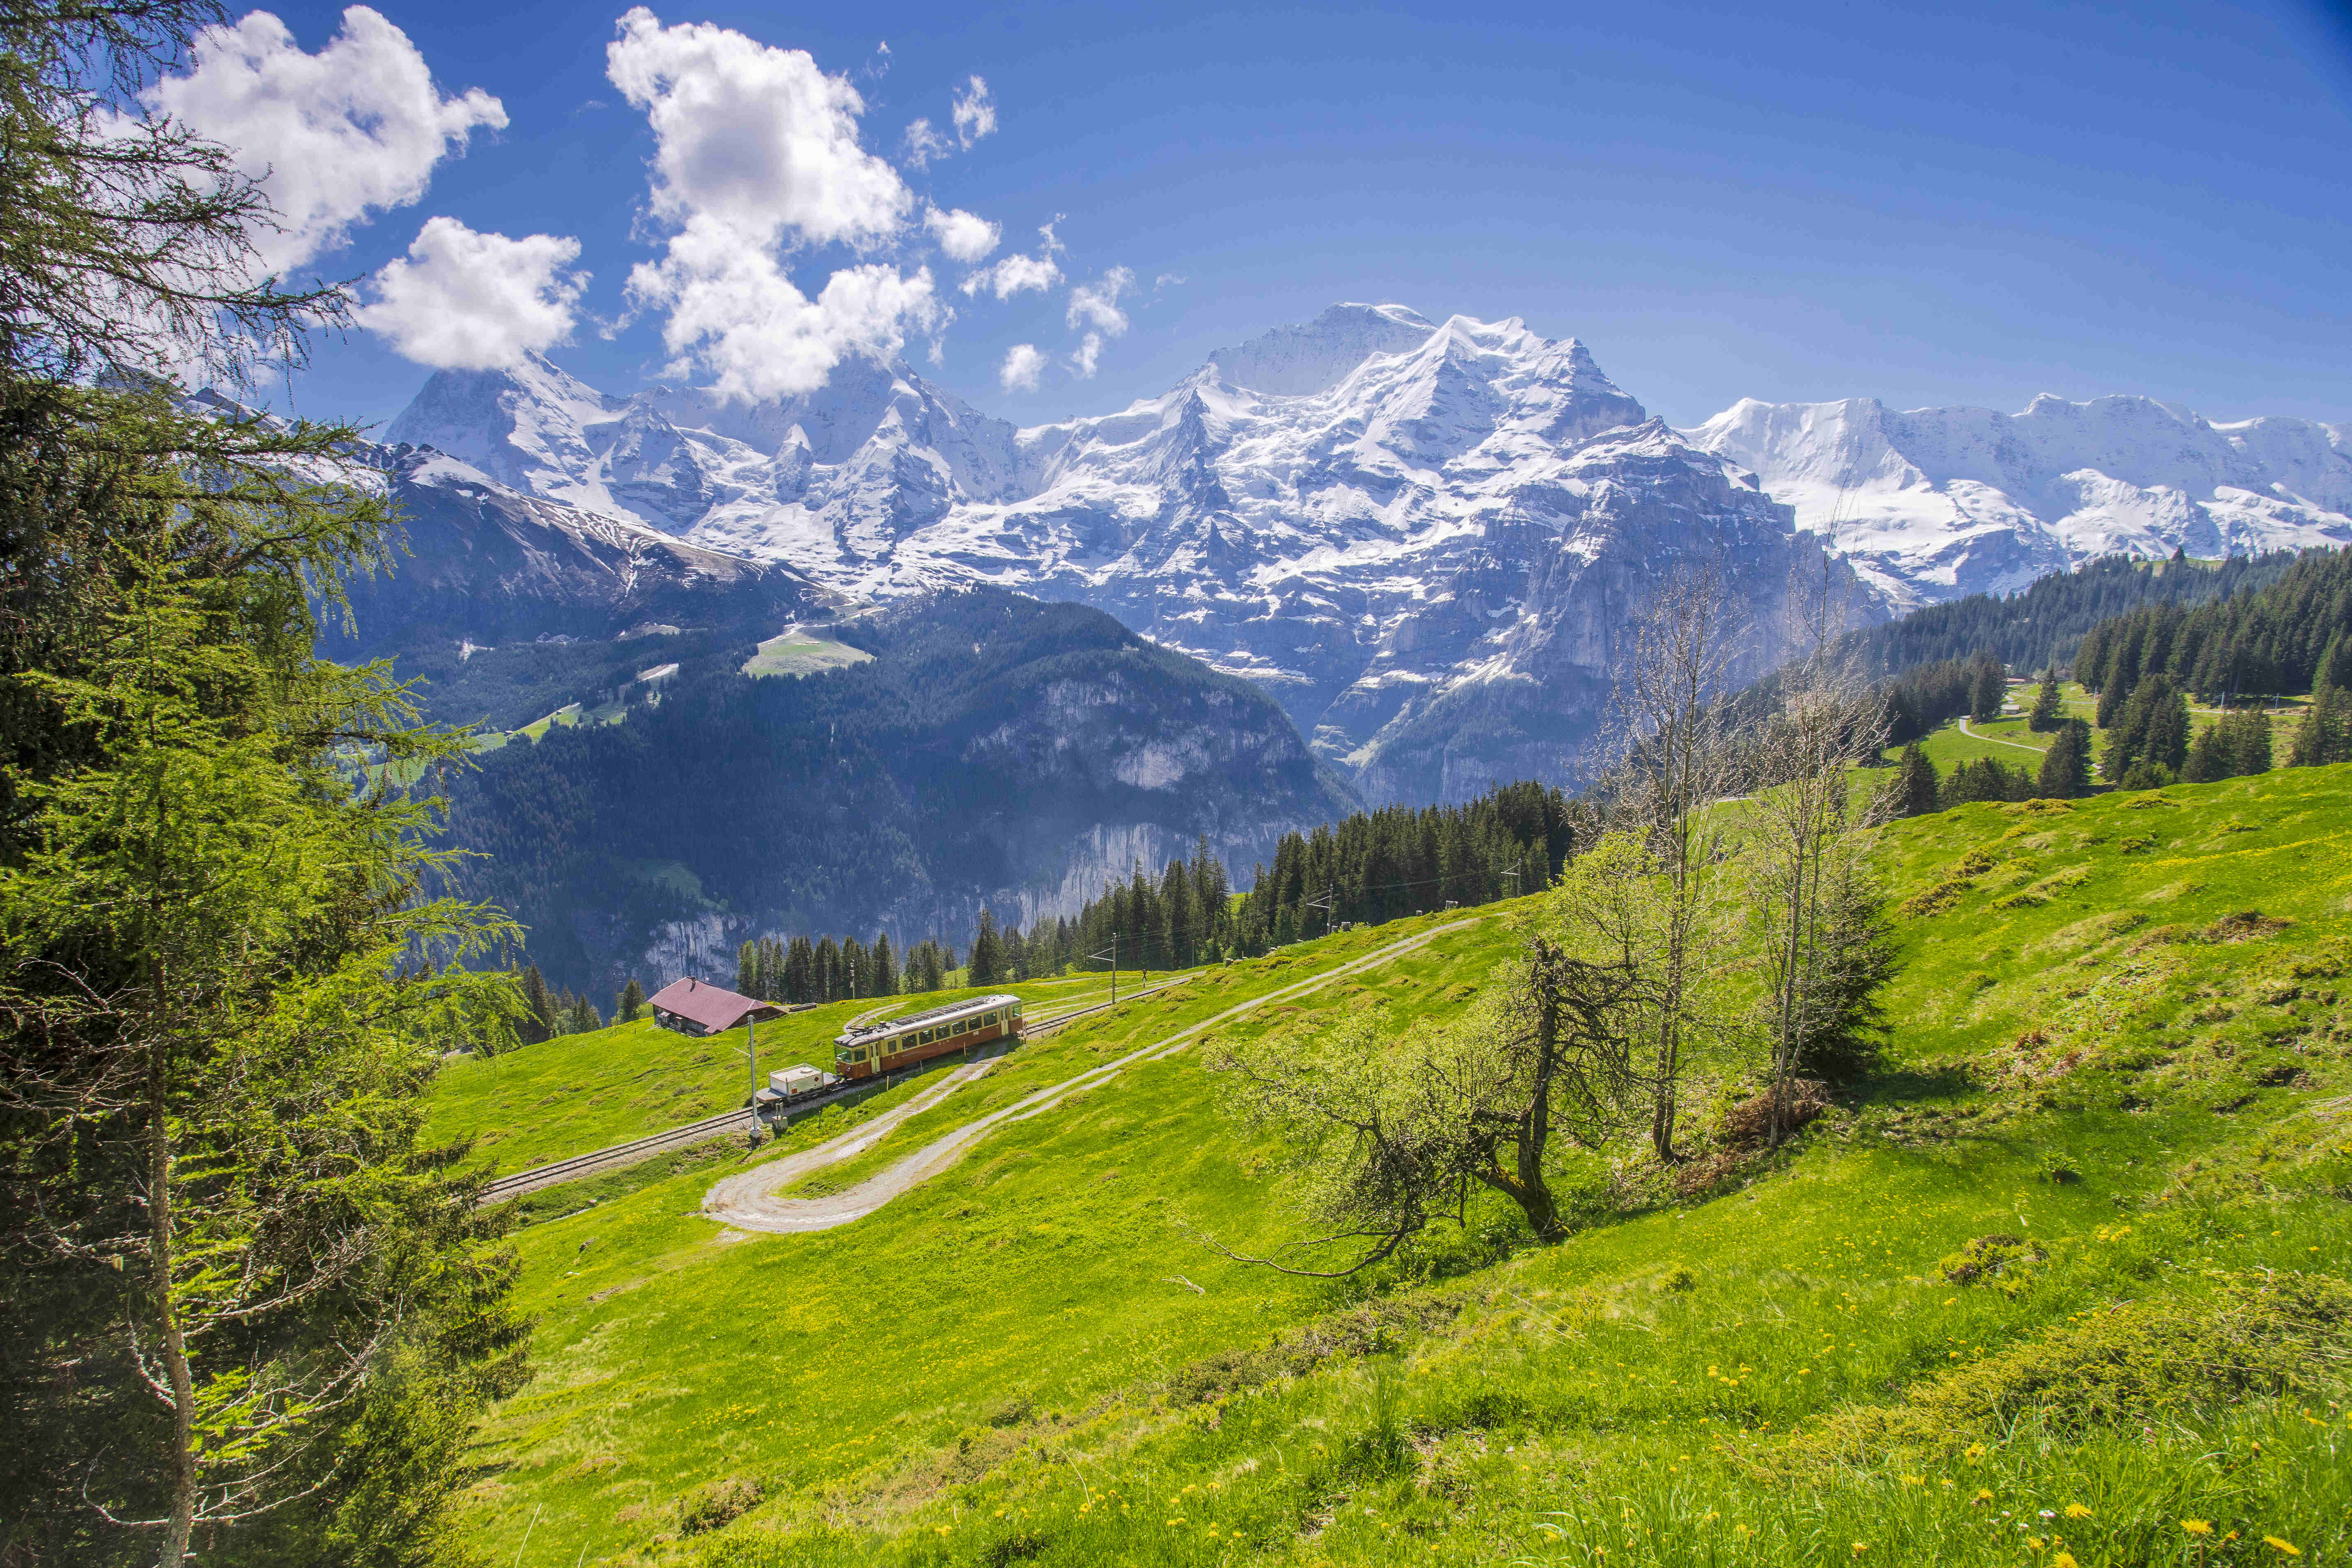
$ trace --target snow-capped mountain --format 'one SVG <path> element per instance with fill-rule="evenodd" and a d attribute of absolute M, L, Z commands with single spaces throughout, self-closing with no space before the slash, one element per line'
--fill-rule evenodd
<path fill-rule="evenodd" d="M 1746 399 L 1685 435 L 1693 444 L 1756 471 L 1768 492 L 1793 505 L 1803 527 L 1831 535 L 1863 574 L 1901 604 L 1927 603 L 1976 592 L 2017 590 L 2036 577 L 2105 554 L 2219 556 L 2278 547 L 2352 543 L 2352 428 L 2279 416 L 2215 425 L 2183 408 L 2128 395 L 2076 404 L 2044 395 L 2015 416 L 1967 406 L 1894 412 L 1873 398 L 1780 405 Z"/>
<path fill-rule="evenodd" d="M 1770 659 L 1786 585 L 1821 552 L 1749 474 L 1685 440 L 1610 382 L 1580 342 L 1547 341 L 1517 321 L 1432 322 L 1399 305 L 1342 305 L 1223 353 L 1168 394 L 1113 415 L 1020 430 L 975 411 L 899 363 L 849 360 L 818 394 L 750 406 L 668 387 L 616 399 L 537 359 L 516 373 L 437 374 L 392 427 L 391 438 L 448 450 L 514 488 L 629 516 L 705 546 L 787 564 L 830 588 L 876 600 L 972 579 L 1102 607 L 1144 636 L 1263 683 L 1373 799 L 1455 798 L 1501 778 L 1566 773 L 1597 719 L 1622 630 L 1660 573 L 1678 559 L 1716 561 L 1755 620 L 1750 664 Z"/>

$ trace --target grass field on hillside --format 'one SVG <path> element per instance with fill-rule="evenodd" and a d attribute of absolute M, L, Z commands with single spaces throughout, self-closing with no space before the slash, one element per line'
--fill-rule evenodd
<path fill-rule="evenodd" d="M 436 1142 L 469 1139 L 499 1173 L 508 1173 L 645 1136 L 743 1105 L 753 1089 L 743 1029 L 698 1038 L 665 1029 L 647 1018 L 584 1034 L 563 1036 L 488 1058 L 467 1057 L 447 1064 L 435 1088 L 426 1131 Z M 853 1017 L 878 1010 L 906 1010 L 1006 989 L 1032 1005 L 1086 1000 L 1104 988 L 1097 976 L 1086 976 L 889 999 L 871 998 L 828 1004 L 756 1026 L 761 1086 L 770 1072 L 802 1063 L 833 1070 L 835 1038 Z"/>
<path fill-rule="evenodd" d="M 956 1167 L 856 1225 L 814 1236 L 742 1236 L 697 1215 L 708 1169 L 667 1179 L 518 1236 L 540 1374 L 483 1433 L 467 1524 L 497 1563 L 2016 1563 L 2045 1567 L 2348 1561 L 2352 1209 L 2352 767 L 2066 802 L 1972 805 L 1895 826 L 1884 851 L 1906 964 L 1889 1000 L 1893 1060 L 1780 1155 L 1688 1166 L 1681 1192 L 1637 1157 L 1569 1172 L 1584 1228 L 1545 1249 L 1489 1205 L 1371 1295 L 1226 1263 L 1187 1234 L 1195 1226 L 1247 1250 L 1292 1236 L 1270 1158 L 1214 1112 L 1197 1047 L 989 1136 Z M 1023 1050 L 859 1165 L 1308 971 L 1444 919 L 1433 916 L 1286 949 Z M 1450 1011 L 1513 946 L 1502 907 L 1429 950 L 1235 1026 L 1276 1029 L 1387 999 L 1401 1024 Z M 1732 1092 L 1700 1093 L 1692 1151 Z"/>

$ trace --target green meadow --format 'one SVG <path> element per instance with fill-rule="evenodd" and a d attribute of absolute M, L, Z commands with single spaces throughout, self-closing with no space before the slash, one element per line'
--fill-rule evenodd
<path fill-rule="evenodd" d="M 538 1374 L 480 1432 L 464 1523 L 493 1563 L 1844 1563 L 2095 1564 L 2346 1562 L 2352 1546 L 2347 1372 L 2352 1351 L 2352 1078 L 2345 971 L 2352 962 L 2352 767 L 2065 802 L 1972 805 L 1891 827 L 1882 849 L 1903 956 L 1887 1064 L 1776 1154 L 1725 1148 L 1713 1131 L 1750 1085 L 1726 1061 L 1701 1079 L 1687 1162 L 1664 1173 L 1633 1152 L 1566 1163 L 1578 1231 L 1557 1247 L 1531 1246 L 1512 1210 L 1480 1204 L 1371 1279 L 1302 1280 L 1224 1259 L 1203 1238 L 1261 1253 L 1294 1237 L 1276 1157 L 1218 1114 L 1198 1044 L 988 1134 L 954 1167 L 852 1226 L 806 1236 L 743 1235 L 698 1216 L 716 1176 L 827 1136 L 880 1104 L 816 1118 L 770 1147 L 583 1191 L 576 1210 L 515 1233 Z M 1228 967 L 1031 1046 L 794 1195 L 838 1189 L 989 1110 L 1455 914 L 1346 933 Z M 1295 1028 L 1380 1003 L 1402 1030 L 1457 1006 L 1514 947 L 1507 904 L 1381 968 L 1219 1026 L 1220 1034 Z M 489 1139 L 528 1094 L 631 1094 L 592 1053 L 625 1037 L 614 1029 L 452 1068 L 435 1126 Z M 544 1053 L 543 1075 L 503 1106 L 467 1083 Z M 731 1055 L 664 1069 L 722 1093 L 743 1079 Z"/>

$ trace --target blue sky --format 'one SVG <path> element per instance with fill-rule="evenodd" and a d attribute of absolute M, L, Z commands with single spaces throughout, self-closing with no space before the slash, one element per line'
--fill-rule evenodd
<path fill-rule="evenodd" d="M 1582 337 L 1619 384 L 1677 424 L 1691 425 L 1744 395 L 1781 402 L 1870 394 L 1899 406 L 2144 392 L 2226 419 L 2264 412 L 2352 420 L 2352 24 L 2320 5 L 1992 5 L 1939 14 L 1843 5 L 1335 8 L 1046 6 L 935 8 L 887 3 L 857 6 L 656 8 L 660 25 L 708 23 L 775 49 L 801 49 L 857 92 L 855 136 L 904 184 L 899 228 L 827 241 L 802 220 L 759 218 L 780 275 L 811 300 L 845 268 L 930 278 L 929 314 L 899 317 L 918 367 L 984 409 L 1026 423 L 1105 410 L 1163 390 L 1217 347 L 1343 299 L 1402 300 L 1430 315 L 1519 316 L 1546 335 Z M 655 131 L 607 73 L 620 5 L 383 4 L 445 93 L 496 97 L 506 124 L 475 123 L 415 200 L 372 209 L 312 265 L 338 277 L 368 275 L 407 250 L 428 218 L 455 218 L 466 234 L 576 239 L 571 338 L 550 355 L 593 384 L 623 392 L 664 371 L 663 326 L 691 290 L 626 308 L 624 285 L 639 264 L 691 267 L 674 237 L 702 195 L 648 208 Z M 429 374 L 364 331 L 324 347 L 293 392 L 306 412 L 387 419 Z M 998 298 L 957 287 L 971 270 L 926 240 L 926 204 L 1001 226 L 988 265 L 1019 253 L 1052 259 L 1054 284 Z M 340 5 L 276 7 L 300 51 L 320 51 L 344 23 Z M 951 105 L 981 76 L 995 126 L 961 146 Z M 1070 297 L 1118 268 L 1135 279 L 1092 317 Z M 916 168 L 904 137 L 919 116 L 952 149 Z M 1013 345 L 1034 347 L 1035 387 L 1003 384 Z M 715 374 L 708 339 L 688 353 L 690 374 Z M 1091 378 L 1072 358 L 1098 328 Z"/>

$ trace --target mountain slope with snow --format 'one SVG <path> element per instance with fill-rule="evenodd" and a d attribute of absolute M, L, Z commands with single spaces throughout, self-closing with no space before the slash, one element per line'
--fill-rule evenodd
<path fill-rule="evenodd" d="M 2215 425 L 2187 410 L 2139 397 L 2110 396 L 2078 405 L 2045 395 L 2015 416 L 1967 407 L 1892 411 L 1873 398 L 1780 405 L 1746 399 L 1685 435 L 1694 445 L 1756 472 L 1767 491 L 1793 505 L 1802 526 L 1832 536 L 1859 571 L 1900 604 L 2019 589 L 2038 576 L 2105 554 L 2221 556 L 2274 548 L 2352 543 L 2352 428 L 2286 417 Z"/>
<path fill-rule="evenodd" d="M 1431 322 L 1399 305 L 1345 305 L 1221 353 L 1170 393 L 1112 415 L 1015 431 L 931 385 L 903 363 L 850 359 L 817 394 L 761 405 L 728 405 L 697 391 L 657 387 L 623 400 L 593 390 L 540 359 L 513 373 L 436 374 L 389 434 L 452 452 L 514 488 L 633 517 L 704 547 L 782 563 L 842 594 L 887 600 L 971 580 L 1098 606 L 1150 638 L 1262 683 L 1372 799 L 1461 798 L 1500 778 L 1568 773 L 1593 727 L 1623 628 L 1662 572 L 1681 561 L 1714 562 L 1758 624 L 1747 662 L 1769 662 L 1786 584 L 1820 565 L 1819 546 L 1738 467 L 1692 445 L 1610 382 L 1580 342 L 1548 341 L 1516 321 Z"/>

